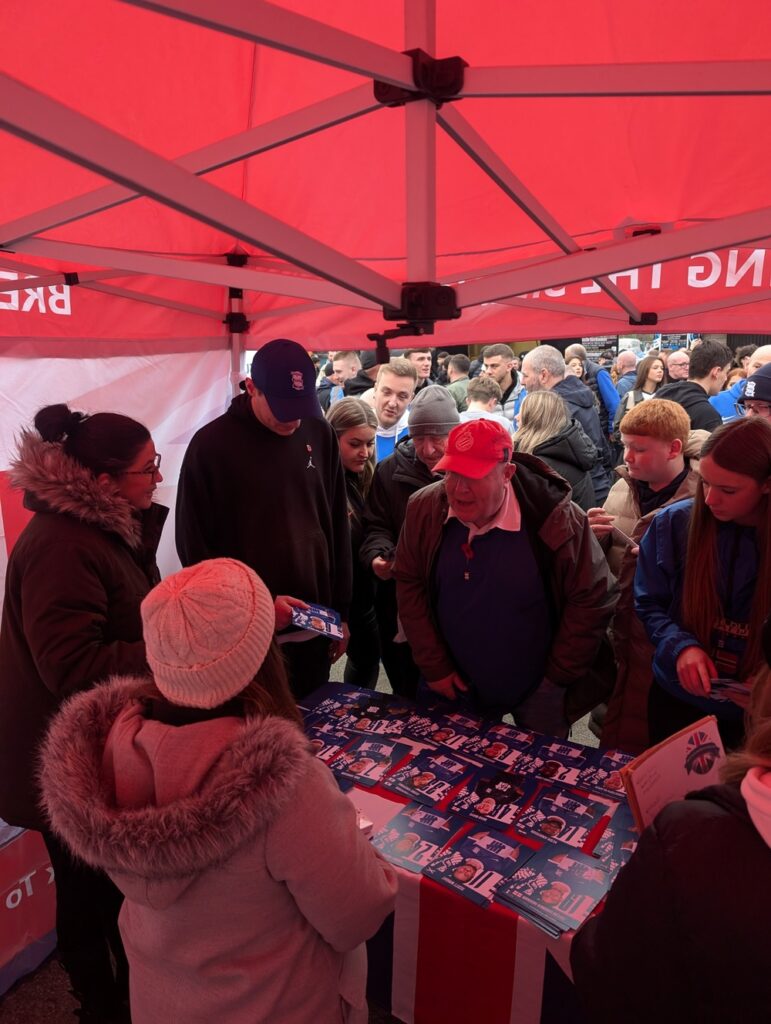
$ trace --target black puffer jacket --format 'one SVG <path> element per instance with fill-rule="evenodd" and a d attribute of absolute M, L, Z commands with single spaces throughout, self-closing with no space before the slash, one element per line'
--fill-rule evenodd
<path fill-rule="evenodd" d="M 10 823 L 36 829 L 45 828 L 34 780 L 37 750 L 49 720 L 66 698 L 116 674 L 147 672 L 140 614 L 140 602 L 159 578 L 155 555 L 167 509 L 155 504 L 139 517 L 125 500 L 102 489 L 89 471 L 63 453 L 60 445 L 42 442 L 36 434 L 25 433 L 10 477 L 15 486 L 25 488 L 25 506 L 35 512 L 11 551 L 6 578 L 0 644 L 0 816 Z"/>
<path fill-rule="evenodd" d="M 359 550 L 361 563 L 368 568 L 377 555 L 392 560 L 406 512 L 408 500 L 414 492 L 436 481 L 437 477 L 418 459 L 411 439 L 405 437 L 397 444 L 393 453 L 376 466 L 374 478 L 368 496 L 364 519 L 365 527 L 365 536 Z"/>
<path fill-rule="evenodd" d="M 552 390 L 566 401 L 570 417 L 579 422 L 586 435 L 594 444 L 598 453 L 597 461 L 590 472 L 598 506 L 603 503 L 610 489 L 612 462 L 608 445 L 602 427 L 592 391 L 574 376 L 568 375 L 565 379 L 559 382 Z"/>
<path fill-rule="evenodd" d="M 597 460 L 597 450 L 595 444 L 587 437 L 580 424 L 573 419 L 561 432 L 536 446 L 532 453 L 541 459 L 570 483 L 572 490 L 572 500 L 586 512 L 596 505 L 594 489 L 590 473 Z"/>
<path fill-rule="evenodd" d="M 572 942 L 571 957 L 574 980 L 592 1021 L 598 1024 L 640 1024 L 682 1022 L 705 1024 L 759 1024 L 771 1020 L 771 973 L 768 968 L 768 922 L 771 917 L 771 850 L 754 826 L 737 784 L 705 788 L 665 808 L 642 836 L 636 852 L 616 880 L 603 912 L 587 922 Z"/>

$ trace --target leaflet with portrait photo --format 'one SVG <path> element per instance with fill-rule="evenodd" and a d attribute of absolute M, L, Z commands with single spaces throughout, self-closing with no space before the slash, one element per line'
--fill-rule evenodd
<path fill-rule="evenodd" d="M 449 810 L 483 822 L 496 829 L 505 829 L 510 826 L 531 799 L 540 784 L 536 778 L 521 773 L 505 771 L 489 767 L 476 772 L 472 778 L 468 780 L 450 805 Z"/>
<path fill-rule="evenodd" d="M 574 847 L 582 847 L 593 829 L 603 817 L 611 815 L 615 809 L 615 805 L 587 797 L 559 787 L 550 787 L 538 793 L 533 802 L 516 821 L 516 829 L 519 833 L 552 843 L 564 843 Z"/>
<path fill-rule="evenodd" d="M 308 715 L 340 717 L 341 709 L 348 709 L 379 700 L 381 695 L 372 690 L 347 686 L 337 683 L 328 683 L 318 689 L 304 698 L 301 705 Z"/>
<path fill-rule="evenodd" d="M 626 793 L 620 768 L 634 760 L 632 756 L 615 750 L 603 751 L 598 750 L 589 754 L 588 762 L 580 771 L 576 783 L 577 787 L 619 800 L 626 798 Z"/>
<path fill-rule="evenodd" d="M 455 891 L 482 906 L 489 904 L 498 887 L 532 856 L 533 851 L 516 840 L 502 834 L 485 831 L 473 831 L 469 834 L 461 837 L 456 844 L 443 851 L 424 868 L 424 875 Z"/>
<path fill-rule="evenodd" d="M 404 758 L 411 751 L 407 745 L 394 740 L 375 740 L 365 737 L 356 737 L 348 748 L 340 752 L 328 764 L 335 774 L 362 786 L 371 787 L 381 782 L 386 774 Z"/>
<path fill-rule="evenodd" d="M 463 761 L 437 750 L 423 750 L 416 755 L 406 764 L 389 776 L 383 783 L 386 789 L 405 795 L 422 804 L 434 806 L 444 800 L 474 769 L 468 762 Z"/>
<path fill-rule="evenodd" d="M 467 756 L 477 757 L 511 768 L 522 753 L 530 749 L 537 735 L 531 731 L 519 729 L 514 726 L 499 722 L 492 725 L 482 734 L 475 734 L 467 738 L 459 752 Z"/>
<path fill-rule="evenodd" d="M 540 744 L 536 743 L 517 757 L 513 766 L 516 770 L 534 774 L 547 781 L 558 782 L 563 785 L 576 785 L 580 772 L 587 765 L 587 748 L 564 741 L 555 741 Z"/>
<path fill-rule="evenodd" d="M 561 931 L 576 929 L 586 920 L 609 889 L 611 880 L 609 875 L 593 857 L 561 845 L 557 848 L 545 847 L 533 854 L 527 863 L 516 871 L 513 877 L 501 884 L 496 893 L 496 900 L 512 907 L 552 934 L 554 926 Z"/>
<path fill-rule="evenodd" d="M 311 750 L 314 755 L 325 763 L 329 763 L 351 740 L 350 734 L 331 721 L 323 721 L 313 724 L 306 724 L 305 731 L 308 738 Z"/>
<path fill-rule="evenodd" d="M 411 803 L 405 807 L 387 823 L 372 839 L 373 845 L 392 863 L 412 872 L 420 873 L 438 853 L 467 823 L 463 818 L 447 814 L 439 814 L 418 803 Z"/>

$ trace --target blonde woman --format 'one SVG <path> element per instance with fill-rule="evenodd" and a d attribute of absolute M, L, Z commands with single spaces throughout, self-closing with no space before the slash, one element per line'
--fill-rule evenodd
<path fill-rule="evenodd" d="M 359 398 L 347 397 L 333 404 L 327 413 L 327 419 L 337 435 L 345 477 L 353 559 L 353 587 L 349 621 L 350 635 L 343 681 L 351 685 L 374 688 L 378 677 L 380 653 L 377 623 L 374 608 L 374 581 L 371 573 L 362 567 L 358 553 L 364 538 L 363 516 L 366 496 L 373 478 L 375 463 L 375 439 L 378 422 L 374 410 Z"/>
<path fill-rule="evenodd" d="M 590 474 L 591 469 L 600 457 L 594 444 L 586 435 L 578 422 L 570 418 L 566 404 L 560 396 L 548 390 L 541 390 L 528 395 L 523 401 L 520 413 L 520 425 L 515 437 L 514 450 L 537 456 L 570 483 L 573 490 L 573 501 L 586 511 L 595 505 L 595 494 Z"/>

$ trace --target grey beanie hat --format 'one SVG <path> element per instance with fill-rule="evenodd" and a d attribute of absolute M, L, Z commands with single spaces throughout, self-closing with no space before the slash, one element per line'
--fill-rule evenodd
<path fill-rule="evenodd" d="M 408 429 L 411 437 L 430 435 L 447 435 L 460 421 L 455 401 L 451 394 L 442 385 L 430 385 L 419 392 L 413 401 L 409 412 Z"/>

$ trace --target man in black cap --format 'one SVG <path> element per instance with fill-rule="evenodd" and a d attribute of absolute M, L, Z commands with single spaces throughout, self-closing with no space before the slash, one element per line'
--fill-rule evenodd
<path fill-rule="evenodd" d="M 748 378 L 743 394 L 738 400 L 737 407 L 746 416 L 758 416 L 771 421 L 771 362 L 760 368 Z"/>
<path fill-rule="evenodd" d="M 176 547 L 183 566 L 216 557 L 234 557 L 252 567 L 262 578 L 275 598 L 277 631 L 289 626 L 292 606 L 314 603 L 335 609 L 346 623 L 351 589 L 351 551 L 344 477 L 335 435 L 323 417 L 316 394 L 314 367 L 307 353 L 297 342 L 276 338 L 256 352 L 244 393 L 233 399 L 227 412 L 199 430 L 192 438 L 181 467 L 176 508 Z M 330 662 L 344 653 L 345 642 L 318 637 L 283 644 L 294 695 L 304 696 L 328 680 Z"/>

